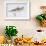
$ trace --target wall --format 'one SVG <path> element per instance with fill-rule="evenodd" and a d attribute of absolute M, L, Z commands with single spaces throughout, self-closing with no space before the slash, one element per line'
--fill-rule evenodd
<path fill-rule="evenodd" d="M 46 0 L 30 0 L 31 4 L 30 3 L 31 9 L 30 7 L 31 13 L 30 11 L 31 17 L 32 18 L 28 21 L 6 21 L 5 18 L 6 13 L 5 12 L 4 4 L 5 0 L 0 0 L 0 33 L 2 34 L 3 33 L 4 35 L 4 29 L 6 25 L 15 25 L 17 28 L 19 32 L 18 34 L 20 37 L 23 33 L 24 36 L 32 36 L 30 35 L 34 33 L 31 32 L 34 32 L 35 34 L 37 28 L 38 29 L 44 29 L 45 31 L 45 28 L 40 27 L 37 22 L 35 18 L 36 15 L 41 13 L 40 8 L 40 6 L 45 5 L 46 5 Z"/>

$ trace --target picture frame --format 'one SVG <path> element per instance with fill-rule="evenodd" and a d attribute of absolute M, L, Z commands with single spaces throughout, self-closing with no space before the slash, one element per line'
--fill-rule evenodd
<path fill-rule="evenodd" d="M 21 2 L 23 1 L 17 2 L 7 2 L 6 5 L 6 20 L 29 20 L 30 19 L 29 12 L 29 0 L 27 0 L 24 2 L 25 1 Z"/>

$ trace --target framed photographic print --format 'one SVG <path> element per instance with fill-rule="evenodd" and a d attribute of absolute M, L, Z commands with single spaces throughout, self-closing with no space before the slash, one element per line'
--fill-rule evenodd
<path fill-rule="evenodd" d="M 11 20 L 25 20 L 29 19 L 29 0 L 26 0 L 26 2 L 21 2 L 13 3 L 15 2 L 11 3 L 6 3 L 6 19 Z"/>

